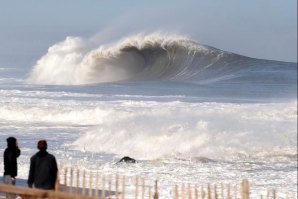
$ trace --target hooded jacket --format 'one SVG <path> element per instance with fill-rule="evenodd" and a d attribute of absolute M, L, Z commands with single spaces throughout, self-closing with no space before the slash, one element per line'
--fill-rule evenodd
<path fill-rule="evenodd" d="M 7 147 L 4 152 L 4 175 L 9 175 L 12 177 L 16 177 L 17 175 L 17 159 L 20 155 L 21 151 L 20 150 L 17 146 L 16 139 L 12 137 L 11 137 L 7 139 Z"/>
<path fill-rule="evenodd" d="M 32 186 L 33 183 L 36 188 L 45 189 L 55 189 L 55 183 L 57 176 L 57 172 L 58 170 L 56 161 L 55 157 L 51 154 L 50 154 L 45 150 L 41 150 L 31 157 L 30 162 L 30 168 L 28 180 L 28 186 Z"/>

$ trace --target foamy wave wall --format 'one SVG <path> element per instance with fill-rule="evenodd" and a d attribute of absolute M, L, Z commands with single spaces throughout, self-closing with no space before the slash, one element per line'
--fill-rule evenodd
<path fill-rule="evenodd" d="M 27 81 L 34 84 L 75 85 L 117 81 L 129 79 L 144 70 L 148 60 L 144 60 L 144 55 L 138 50 L 149 48 L 150 51 L 158 50 L 156 52 L 157 54 L 159 49 L 166 51 L 166 46 L 171 45 L 182 45 L 185 49 L 194 50 L 198 48 L 198 46 L 193 45 L 191 41 L 185 37 L 155 33 L 154 34 L 144 35 L 137 35 L 126 38 L 115 43 L 105 44 L 101 44 L 99 45 L 89 40 L 77 37 L 67 37 L 65 40 L 50 47 L 45 55 L 38 60 L 31 73 Z M 200 46 L 201 50 L 207 50 L 202 46 Z M 154 60 L 155 62 L 159 60 Z"/>
<path fill-rule="evenodd" d="M 262 82 L 285 85 L 288 84 L 294 85 L 297 81 L 297 77 L 294 72 L 297 72 L 297 64 L 284 62 L 255 59 L 227 52 L 211 47 L 199 44 L 186 37 L 181 36 L 157 33 L 144 35 L 140 34 L 121 39 L 116 42 L 104 43 L 99 44 L 93 40 L 76 37 L 67 37 L 65 40 L 50 47 L 45 55 L 39 59 L 28 77 L 27 82 L 32 84 L 55 85 L 76 85 L 123 81 L 153 81 L 157 80 L 166 81 L 179 81 L 201 83 L 214 83 L 224 81 L 236 81 L 242 84 L 246 84 L 250 82 L 258 83 L 262 87 Z"/>

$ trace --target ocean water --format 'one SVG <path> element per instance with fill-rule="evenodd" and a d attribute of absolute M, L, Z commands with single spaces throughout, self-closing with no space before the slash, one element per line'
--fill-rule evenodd
<path fill-rule="evenodd" d="M 40 58 L 32 68 L 0 66 L 0 149 L 2 154 L 6 146 L 6 137 L 17 136 L 22 153 L 19 159 L 19 179 L 27 179 L 30 158 L 36 151 L 36 144 L 39 139 L 47 139 L 49 146 L 49 151 L 55 155 L 60 165 L 84 169 L 107 174 L 118 174 L 132 177 L 137 175 L 143 177 L 153 185 L 154 179 L 158 180 L 162 198 L 172 198 L 174 184 L 188 183 L 200 185 L 210 183 L 239 184 L 244 177 L 251 182 L 251 194 L 255 196 L 277 188 L 278 196 L 282 198 L 286 192 L 297 193 L 297 63 L 293 63 L 250 58 L 199 44 L 186 37 L 160 34 L 130 36 L 118 41 L 103 44 L 90 39 L 70 37 L 50 47 L 45 55 Z M 137 159 L 137 164 L 115 164 L 123 155 Z M 3 160 L 1 159 L 0 171 L 3 171 Z M 134 194 L 133 189 L 127 193 Z"/>

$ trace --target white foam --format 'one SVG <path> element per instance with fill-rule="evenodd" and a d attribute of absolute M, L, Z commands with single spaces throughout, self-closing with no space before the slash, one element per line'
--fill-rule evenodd
<path fill-rule="evenodd" d="M 130 155 L 142 159 L 153 159 L 171 155 L 183 154 L 183 156 L 200 157 L 224 158 L 228 155 L 232 158 L 236 157 L 240 154 L 247 156 L 263 155 L 288 153 L 290 148 L 291 154 L 295 154 L 295 147 L 297 143 L 297 123 L 296 102 L 290 105 L 270 104 L 237 105 L 233 104 L 204 103 L 195 105 L 185 104 L 180 104 L 176 106 L 172 104 L 161 103 L 153 107 L 127 107 L 123 110 L 118 109 L 114 116 L 101 125 L 92 127 L 89 131 L 75 142 L 76 148 L 91 151 L 118 154 L 119 156 Z M 124 117 L 117 117 L 121 115 Z"/>
<path fill-rule="evenodd" d="M 143 102 L 127 96 L 127 100 L 105 101 L 96 101 L 101 95 L 87 94 L 44 92 L 31 92 L 14 90 L 6 91 L 0 91 L 5 96 L 0 99 L 0 121 L 23 123 L 25 124 L 36 123 L 58 125 L 89 125 L 88 129 L 74 144 L 75 149 L 117 154 L 121 156 L 130 155 L 143 159 L 152 159 L 170 155 L 183 154 L 187 156 L 223 157 L 229 153 L 231 157 L 239 154 L 250 155 L 260 153 L 282 153 L 290 148 L 291 153 L 295 153 L 295 148 L 297 141 L 297 101 L 290 103 L 248 104 L 213 103 L 190 103 L 175 101 L 166 102 L 150 101 Z M 71 100 L 78 96 L 85 96 L 87 100 Z"/>
<path fill-rule="evenodd" d="M 156 101 L 148 95 L 145 101 L 129 96 L 116 95 L 109 100 L 100 100 L 103 94 L 93 94 L 58 92 L 10 90 L 0 90 L 0 121 L 22 124 L 38 123 L 43 124 L 76 126 L 77 125 L 88 125 L 88 130 L 74 142 L 74 148 L 81 150 L 118 154 L 119 156 L 130 155 L 143 159 L 153 159 L 165 156 L 181 154 L 187 156 L 224 157 L 227 153 L 234 157 L 241 153 L 247 155 L 269 153 L 282 153 L 290 148 L 291 153 L 295 153 L 295 147 L 297 143 L 297 101 L 289 103 L 248 104 L 226 103 L 189 103 L 172 100 L 168 102 Z M 120 96 L 121 100 L 117 100 Z"/>

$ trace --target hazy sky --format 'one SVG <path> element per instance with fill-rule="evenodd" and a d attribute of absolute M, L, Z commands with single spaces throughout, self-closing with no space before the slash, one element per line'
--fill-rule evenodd
<path fill-rule="evenodd" d="M 112 0 L 106 1 L 92 0 L 0 0 L 0 66 L 7 66 L 22 65 L 27 66 L 34 65 L 35 61 L 47 51 L 48 47 L 70 35 L 72 36 L 93 37 L 101 38 L 103 42 L 109 39 L 117 40 L 128 35 L 143 32 L 165 31 L 166 32 L 185 35 L 200 43 L 208 45 L 224 50 L 252 57 L 277 60 L 297 62 L 297 0 L 192 0 L 152 0 L 148 1 L 134 0 Z"/>

